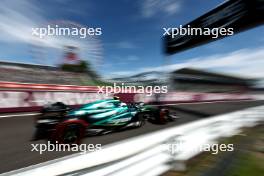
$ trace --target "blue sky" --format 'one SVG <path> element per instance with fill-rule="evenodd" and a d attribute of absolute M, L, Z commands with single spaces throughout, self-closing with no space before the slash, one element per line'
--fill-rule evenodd
<path fill-rule="evenodd" d="M 36 41 L 32 38 L 30 29 L 57 21 L 66 20 L 72 21 L 88 27 L 101 27 L 103 33 L 97 40 L 103 45 L 98 50 L 102 56 L 100 59 L 103 64 L 97 67 L 94 58 L 89 58 L 98 72 L 105 77 L 128 75 L 135 74 L 139 72 L 156 70 L 161 71 L 168 71 L 185 67 L 194 67 L 243 76 L 262 78 L 264 77 L 264 28 L 263 26 L 205 45 L 167 57 L 164 56 L 162 49 L 162 41 L 163 27 L 177 27 L 182 24 L 183 25 L 208 11 L 224 1 L 222 0 L 116 0 L 112 1 L 106 0 L 48 0 L 44 1 L 30 0 L 2 0 L 0 8 L 0 60 L 51 65 L 60 62 L 63 56 L 62 48 L 65 41 L 59 38 L 55 43 L 53 40 L 47 41 Z M 80 57 L 87 59 L 89 55 L 89 48 L 85 45 L 81 45 L 87 41 L 82 39 L 75 41 L 80 43 Z"/>

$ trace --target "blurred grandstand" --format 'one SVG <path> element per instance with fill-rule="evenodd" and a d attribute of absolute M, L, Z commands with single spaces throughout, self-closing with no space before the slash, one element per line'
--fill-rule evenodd
<path fill-rule="evenodd" d="M 161 72 L 148 72 L 142 73 L 127 77 L 119 78 L 112 79 L 112 81 L 125 83 L 129 84 L 133 84 L 150 85 L 155 85 L 164 84 L 169 85 L 171 90 L 182 91 L 198 92 L 217 93 L 225 92 L 232 93 L 241 93 L 253 90 L 256 80 L 254 79 L 242 78 L 230 75 L 210 72 L 208 71 L 191 68 L 181 68 L 183 69 L 176 70 L 172 72 L 165 74 Z"/>
<path fill-rule="evenodd" d="M 202 92 L 219 93 L 223 92 L 236 93 L 242 93 L 247 92 L 252 90 L 257 80 L 253 79 L 243 78 L 225 74 L 219 73 L 209 72 L 207 71 L 190 68 L 184 68 L 175 71 L 171 73 L 170 81 L 171 83 L 172 89 L 188 91 Z"/>
<path fill-rule="evenodd" d="M 146 85 L 159 85 L 164 84 L 169 85 L 171 90 L 181 91 L 200 92 L 205 92 L 218 93 L 222 92 L 237 93 L 241 93 L 254 90 L 255 82 L 258 80 L 237 77 L 224 74 L 214 73 L 202 70 L 195 69 L 191 68 L 184 68 L 172 72 L 167 74 L 160 72 L 147 72 L 134 75 L 133 76 L 116 78 L 112 79 L 111 82 L 131 84 Z M 0 61 L 0 81 L 43 84 L 51 84 L 74 85 L 93 85 L 104 84 L 99 79 L 89 72 L 83 72 L 65 71 L 58 67 L 53 66 L 8 62 Z"/>
<path fill-rule="evenodd" d="M 95 85 L 97 81 L 88 73 L 82 73 L 66 71 L 61 70 L 60 67 L 29 64 L 21 63 L 14 63 L 10 62 L 0 61 L 0 70 L 1 68 L 0 77 L 0 81 L 17 82 L 28 83 L 49 84 L 53 84 L 76 85 Z"/>
<path fill-rule="evenodd" d="M 134 75 L 126 77 L 122 77 L 114 78 L 111 80 L 112 82 L 121 83 L 131 84 L 150 85 L 159 85 L 165 82 L 166 81 L 167 73 L 165 76 L 163 72 L 153 71 L 149 72 L 140 73 L 135 75 Z"/>

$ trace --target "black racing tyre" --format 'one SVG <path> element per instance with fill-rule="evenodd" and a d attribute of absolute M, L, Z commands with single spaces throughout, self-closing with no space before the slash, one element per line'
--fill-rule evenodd
<path fill-rule="evenodd" d="M 169 110 L 167 109 L 160 109 L 159 114 L 158 122 L 161 124 L 166 124 L 169 120 Z"/>
<path fill-rule="evenodd" d="M 146 121 L 145 114 L 144 113 L 141 113 L 137 114 L 137 115 L 135 119 L 136 126 L 139 127 L 144 126 Z"/>
<path fill-rule="evenodd" d="M 51 140 L 52 143 L 67 144 L 80 144 L 82 139 L 84 135 L 84 129 L 81 125 L 77 124 L 59 124 L 56 128 L 52 135 Z"/>

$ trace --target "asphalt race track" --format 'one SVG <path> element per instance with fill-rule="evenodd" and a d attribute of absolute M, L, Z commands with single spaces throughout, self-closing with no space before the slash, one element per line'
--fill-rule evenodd
<path fill-rule="evenodd" d="M 34 120 L 35 116 L 22 116 L 16 117 L 10 117 L 0 118 L 0 139 L 1 143 L 0 148 L 0 173 L 2 173 L 13 170 L 61 157 L 67 155 L 71 154 L 71 152 L 46 152 L 40 155 L 38 152 L 32 152 L 31 149 L 32 149 L 31 144 L 34 143 L 47 143 L 44 140 L 31 142 L 31 138 L 34 132 Z M 89 144 L 91 143 L 96 144 L 98 143 L 103 145 L 111 143 L 158 130 L 166 128 L 171 126 L 175 126 L 215 115 L 229 112 L 242 109 L 249 107 L 252 107 L 264 104 L 264 101 L 243 101 L 241 102 L 219 102 L 215 103 L 193 104 L 183 104 L 174 106 L 170 106 L 172 110 L 176 111 L 180 118 L 177 121 L 169 123 L 165 125 L 159 125 L 148 123 L 144 126 L 140 128 L 127 130 L 125 131 L 113 133 L 101 136 L 88 137 L 84 139 L 83 143 Z"/>

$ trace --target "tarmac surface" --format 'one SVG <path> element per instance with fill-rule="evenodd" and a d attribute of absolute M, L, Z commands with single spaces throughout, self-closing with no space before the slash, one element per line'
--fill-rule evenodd
<path fill-rule="evenodd" d="M 14 116 L 14 114 L 5 114 L 0 120 L 0 139 L 1 143 L 0 148 L 0 173 L 2 173 L 40 163 L 72 154 L 74 152 L 46 152 L 42 154 L 35 151 L 31 151 L 32 147 L 31 144 L 48 143 L 45 140 L 31 141 L 34 131 L 34 119 L 38 116 L 31 113 L 30 115 L 21 113 Z M 175 126 L 209 117 L 216 115 L 230 112 L 264 104 L 264 101 L 234 101 L 232 102 L 197 103 L 193 103 L 172 105 L 169 106 L 171 110 L 176 112 L 180 118 L 173 122 L 162 125 L 152 124 L 148 122 L 141 128 L 131 129 L 120 132 L 116 132 L 100 136 L 86 137 L 82 142 L 86 144 L 102 144 L 102 148 L 105 145 L 140 135 L 167 128 L 173 126 Z"/>

